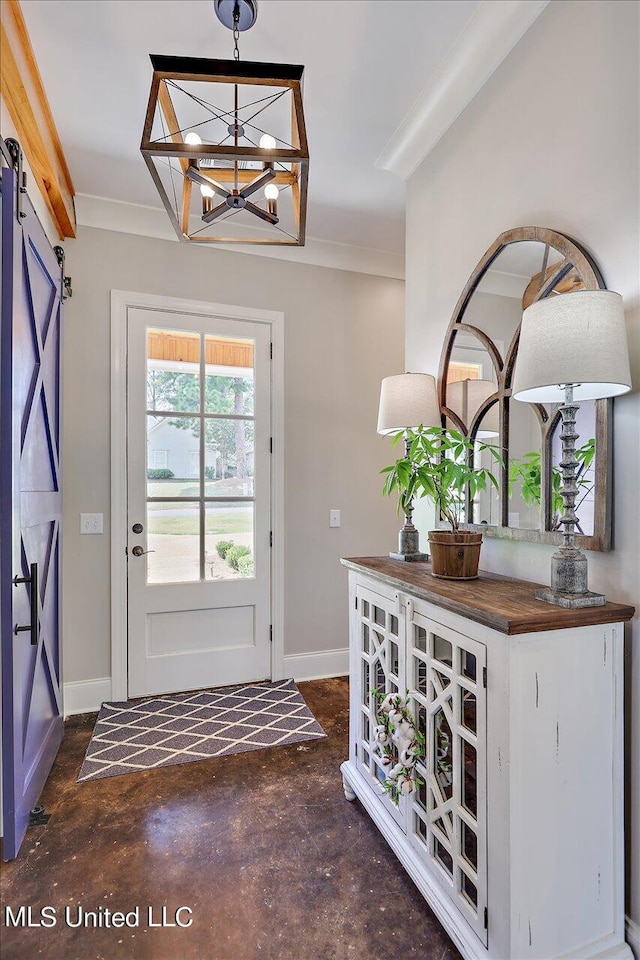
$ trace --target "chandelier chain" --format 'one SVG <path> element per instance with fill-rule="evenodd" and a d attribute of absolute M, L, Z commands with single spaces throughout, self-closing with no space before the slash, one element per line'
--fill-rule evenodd
<path fill-rule="evenodd" d="M 239 61 L 240 55 L 238 43 L 239 39 L 239 29 L 240 11 L 239 2 L 235 3 L 233 17 L 233 27 L 234 49 L 233 55 L 235 61 Z"/>

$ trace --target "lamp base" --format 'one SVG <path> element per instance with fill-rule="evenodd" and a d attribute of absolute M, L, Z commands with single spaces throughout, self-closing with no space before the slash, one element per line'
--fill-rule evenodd
<path fill-rule="evenodd" d="M 388 556 L 392 559 L 408 562 L 419 561 L 424 561 L 429 559 L 428 555 L 420 552 L 410 553 L 400 553 L 390 552 Z"/>
<path fill-rule="evenodd" d="M 570 609 L 599 606 L 606 604 L 606 596 L 596 593 L 588 591 L 581 594 L 564 593 L 555 591 L 550 588 L 544 588 L 535 591 L 535 598 L 551 604 Z"/>
<path fill-rule="evenodd" d="M 428 558 L 426 554 L 420 551 L 419 542 L 419 532 L 408 517 L 403 526 L 399 532 L 398 543 L 398 551 L 389 553 L 390 558 L 407 562 L 419 561 L 423 561 Z"/>

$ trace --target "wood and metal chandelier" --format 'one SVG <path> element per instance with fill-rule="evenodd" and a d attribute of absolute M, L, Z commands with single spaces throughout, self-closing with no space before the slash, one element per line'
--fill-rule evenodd
<path fill-rule="evenodd" d="M 141 151 L 179 240 L 197 243 L 222 243 L 304 245 L 309 158 L 302 97 L 303 66 L 239 61 L 238 34 L 252 26 L 257 16 L 257 0 L 216 0 L 215 7 L 219 19 L 234 32 L 234 60 L 224 60 L 152 55 L 153 77 L 141 145 Z"/>

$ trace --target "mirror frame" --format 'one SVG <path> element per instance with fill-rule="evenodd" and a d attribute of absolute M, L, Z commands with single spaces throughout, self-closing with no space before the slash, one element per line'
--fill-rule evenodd
<path fill-rule="evenodd" d="M 482 330 L 464 322 L 464 314 L 483 277 L 501 252 L 510 244 L 526 241 L 538 241 L 546 246 L 537 292 L 529 284 L 523 297 L 529 303 L 544 297 L 572 274 L 581 280 L 581 289 L 591 290 L 606 289 L 600 270 L 590 254 L 572 238 L 548 228 L 532 226 L 522 226 L 503 232 L 487 250 L 474 269 L 458 300 L 446 333 L 439 369 L 438 392 L 443 427 L 449 419 L 464 435 L 473 439 L 484 415 L 494 404 L 498 403 L 499 434 L 497 445 L 503 449 L 506 461 L 499 471 L 501 525 L 461 524 L 461 529 L 483 532 L 486 536 L 561 546 L 563 533 L 551 530 L 551 506 L 552 444 L 554 432 L 560 419 L 560 404 L 549 412 L 543 404 L 531 404 L 541 429 L 541 530 L 508 527 L 509 502 L 508 479 L 509 449 L 509 414 L 512 390 L 511 386 L 517 353 L 520 325 L 516 331 L 503 359 L 491 338 Z M 479 407 L 470 425 L 465 425 L 455 413 L 446 406 L 447 373 L 457 331 L 470 334 L 480 341 L 491 357 L 497 377 L 496 391 Z M 594 461 L 594 524 L 592 535 L 576 535 L 578 547 L 588 550 L 609 551 L 612 544 L 612 399 L 595 400 L 596 451 Z M 563 259 L 547 270 L 547 256 L 550 247 L 562 254 Z M 470 515 L 471 499 L 467 492 L 466 515 Z"/>

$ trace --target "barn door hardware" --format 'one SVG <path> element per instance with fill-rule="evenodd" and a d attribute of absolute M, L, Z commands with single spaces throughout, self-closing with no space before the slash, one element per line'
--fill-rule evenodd
<path fill-rule="evenodd" d="M 65 275 L 65 252 L 63 247 L 57 244 L 53 249 L 61 269 L 63 286 L 62 287 L 62 300 L 64 301 L 71 298 L 73 294 L 70 276 Z"/>
<path fill-rule="evenodd" d="M 29 826 L 35 826 L 46 825 L 50 819 L 51 814 L 47 814 L 43 805 L 37 805 L 30 811 L 29 818 Z"/>
<path fill-rule="evenodd" d="M 30 637 L 31 645 L 37 645 L 39 634 L 39 615 L 38 602 L 39 598 L 38 583 L 38 564 L 33 562 L 30 566 L 30 577 L 22 577 L 14 576 L 13 581 L 14 587 L 22 583 L 27 583 L 31 585 L 30 597 L 31 611 L 31 616 L 30 623 L 26 625 L 14 624 L 14 635 L 24 632 L 30 632 Z"/>
<path fill-rule="evenodd" d="M 26 171 L 23 170 L 23 157 L 21 147 L 17 140 L 8 137 L 3 143 L 3 148 L 2 152 L 7 161 L 6 152 L 9 156 L 8 163 L 16 172 L 17 190 L 16 215 L 19 223 L 27 214 L 22 210 L 22 198 L 27 193 L 26 180 Z"/>

